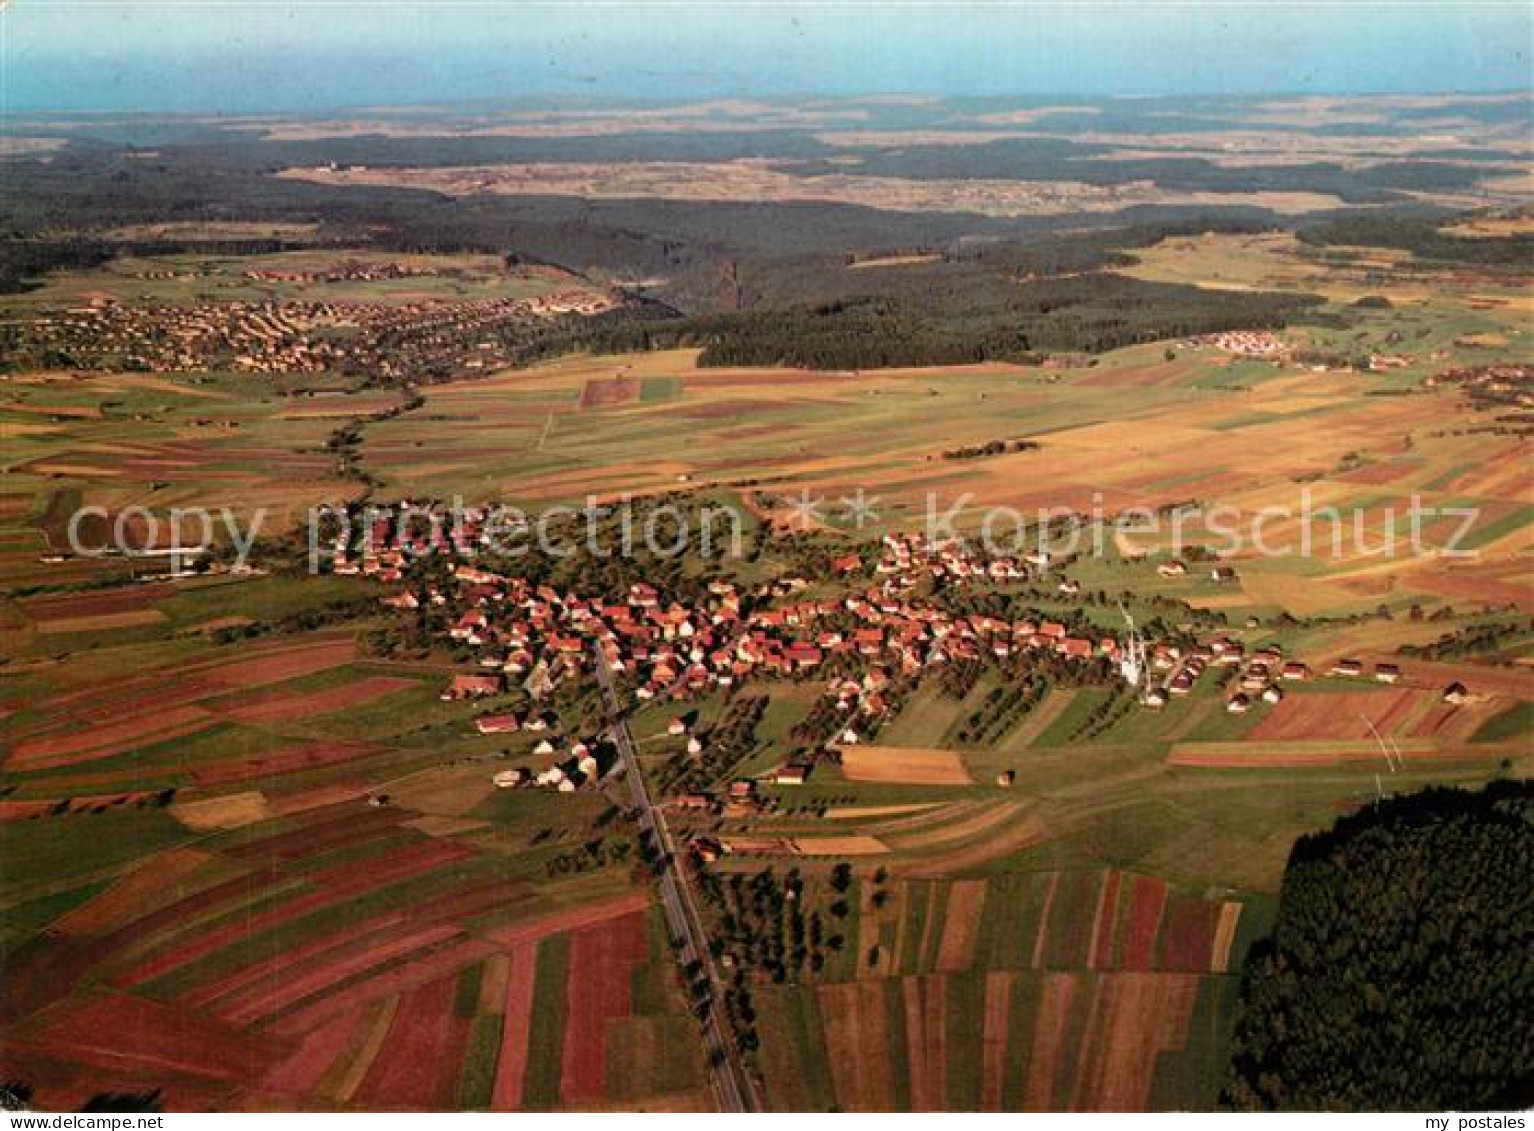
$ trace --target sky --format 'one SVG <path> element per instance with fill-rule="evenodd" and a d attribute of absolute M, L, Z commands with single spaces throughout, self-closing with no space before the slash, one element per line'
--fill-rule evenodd
<path fill-rule="evenodd" d="M 555 102 L 903 93 L 940 96 L 1111 95 L 1420 92 L 1527 89 L 1531 84 L 1534 5 L 1524 0 L 1307 0 L 1173 0 L 1018 0 L 1012 3 L 724 3 L 701 0 L 565 0 L 561 3 L 478 0 L 10 0 L 0 11 L 0 108 L 222 113 L 282 112 L 488 99 Z"/>

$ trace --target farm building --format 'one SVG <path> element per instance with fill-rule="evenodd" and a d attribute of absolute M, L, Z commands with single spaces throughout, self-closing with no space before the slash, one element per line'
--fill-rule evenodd
<path fill-rule="evenodd" d="M 498 676 L 476 675 L 455 675 L 449 689 L 440 697 L 445 700 L 453 700 L 498 695 L 503 689 L 503 680 Z"/>
<path fill-rule="evenodd" d="M 517 731 L 520 727 L 520 722 L 515 714 L 507 713 L 503 714 L 482 716 L 475 720 L 476 731 L 481 734 L 488 734 L 509 733 Z"/>

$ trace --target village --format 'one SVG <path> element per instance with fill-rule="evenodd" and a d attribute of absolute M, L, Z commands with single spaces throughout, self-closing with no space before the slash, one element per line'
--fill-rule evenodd
<path fill-rule="evenodd" d="M 944 602 L 917 594 L 1053 580 L 1048 555 L 988 556 L 959 541 L 930 543 L 920 536 L 886 534 L 873 555 L 845 554 L 830 560 L 838 595 L 825 595 L 828 580 L 788 575 L 749 588 L 721 578 L 707 583 L 707 598 L 684 607 L 643 581 L 612 597 L 566 592 L 475 564 L 486 543 L 486 512 L 470 508 L 452 528 L 417 534 L 389 517 L 376 517 L 356 542 L 338 538 L 328 565 L 333 573 L 403 586 L 381 602 L 400 613 L 441 612 L 449 642 L 466 648 L 475 668 L 454 675 L 440 695 L 444 701 L 493 701 L 515 695 L 517 706 L 494 705 L 471 724 L 479 735 L 534 733 L 541 769 L 512 768 L 494 774 L 495 785 L 573 791 L 598 784 L 617 762 L 601 719 L 563 719 L 551 705 L 556 689 L 582 682 L 599 658 L 636 710 L 652 704 L 685 702 L 716 691 L 733 695 L 753 680 L 824 681 L 822 705 L 805 743 L 784 755 L 766 777 L 774 786 L 803 786 L 822 763 L 836 764 L 843 749 L 874 741 L 882 725 L 899 712 L 903 695 L 921 680 L 964 665 L 1025 665 L 1051 678 L 1118 688 L 1143 710 L 1158 711 L 1203 685 L 1221 684 L 1225 712 L 1235 716 L 1283 700 L 1286 686 L 1326 677 L 1396 683 L 1403 673 L 1396 664 L 1340 659 L 1321 673 L 1270 644 L 1248 650 L 1233 631 L 1179 631 L 1173 639 L 1147 639 L 1123 610 L 1123 631 L 1096 630 L 1082 613 L 1014 619 L 953 612 Z M 768 805 L 754 779 L 677 793 L 671 806 L 738 817 Z M 667 722 L 667 735 L 684 742 L 688 760 L 705 760 L 708 750 L 685 713 Z M 729 850 L 729 844 L 706 836 L 692 846 L 705 861 Z M 1054 586 L 1060 604 L 1083 601 L 1079 584 L 1063 578 Z M 1465 702 L 1469 691 L 1457 682 L 1441 692 L 1445 703 Z M 1188 563 L 1174 559 L 1158 567 L 1163 574 L 1187 572 Z M 1234 578 L 1231 566 L 1213 564 L 1212 581 Z M 427 580 L 422 564 L 434 563 L 445 582 Z"/>
<path fill-rule="evenodd" d="M 219 369 L 269 376 L 332 373 L 376 375 L 387 380 L 431 380 L 508 365 L 517 339 L 532 327 L 566 317 L 588 317 L 617 307 L 618 298 L 588 290 L 562 290 L 534 297 L 412 302 L 200 301 L 187 305 L 136 305 L 98 297 L 83 306 L 0 322 L 0 354 L 7 368 L 51 367 L 167 373 L 198 373 Z"/>
<path fill-rule="evenodd" d="M 1425 387 L 1457 386 L 1465 391 L 1474 407 L 1484 410 L 1514 409 L 1519 411 L 1500 418 L 1500 424 L 1527 435 L 1532 423 L 1528 414 L 1534 407 L 1534 365 L 1524 364 L 1458 366 L 1428 378 L 1424 381 Z"/>

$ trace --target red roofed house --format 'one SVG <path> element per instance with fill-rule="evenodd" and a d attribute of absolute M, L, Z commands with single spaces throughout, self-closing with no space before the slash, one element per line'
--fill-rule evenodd
<path fill-rule="evenodd" d="M 498 676 L 476 675 L 455 675 L 448 691 L 443 694 L 443 699 L 458 699 L 499 694 L 503 688 L 502 678 Z"/>
<path fill-rule="evenodd" d="M 481 734 L 511 733 L 520 729 L 520 723 L 516 716 L 509 714 L 483 716 L 475 720 L 476 729 Z"/>
<path fill-rule="evenodd" d="M 801 785 L 806 782 L 809 772 L 809 767 L 801 764 L 791 764 L 780 767 L 775 773 L 775 783 L 781 785 Z"/>
<path fill-rule="evenodd" d="M 788 646 L 785 650 L 785 657 L 798 667 L 810 667 L 819 665 L 824 657 L 820 649 L 806 643 L 797 642 Z"/>

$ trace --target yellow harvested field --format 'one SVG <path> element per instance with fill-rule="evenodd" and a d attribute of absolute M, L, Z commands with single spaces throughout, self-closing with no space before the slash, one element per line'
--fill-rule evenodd
<path fill-rule="evenodd" d="M 1212 945 L 1211 960 L 1211 972 L 1224 973 L 1229 969 L 1231 949 L 1242 912 L 1245 905 L 1238 901 L 1225 901 L 1221 907 L 1221 911 Z"/>
<path fill-rule="evenodd" d="M 946 786 L 961 786 L 973 784 L 959 755 L 955 751 L 872 745 L 867 746 L 855 745 L 840 748 L 842 773 L 849 781 Z"/>
<path fill-rule="evenodd" d="M 1176 425 L 1161 421 L 1156 422 L 1153 429 L 1145 423 L 1134 421 L 1118 421 L 1097 424 L 1058 433 L 1050 437 L 1050 448 L 1083 449 L 1094 452 L 1104 451 L 1123 452 L 1135 450 L 1140 444 L 1153 444 L 1157 447 L 1177 447 L 1204 444 L 1214 437 L 1205 429 Z"/>
<path fill-rule="evenodd" d="M 733 855 L 790 855 L 795 853 L 791 839 L 782 837 L 767 837 L 731 836 L 721 838 L 720 842 L 726 853 Z"/>
<path fill-rule="evenodd" d="M 872 836 L 860 834 L 850 834 L 839 836 L 782 837 L 764 836 L 731 836 L 720 839 L 726 852 L 732 855 L 771 856 L 864 856 L 885 854 L 891 850 L 883 842 Z"/>
<path fill-rule="evenodd" d="M 941 262 L 943 256 L 936 254 L 914 254 L 910 255 L 896 255 L 858 260 L 848 265 L 852 270 L 905 266 L 937 262 Z"/>
<path fill-rule="evenodd" d="M 32 471 L 56 477 L 75 477 L 87 479 L 111 479 L 119 477 L 124 473 L 119 469 L 97 465 L 48 461 L 39 461 L 31 466 Z"/>
<path fill-rule="evenodd" d="M 20 438 L 24 436 L 45 435 L 61 432 L 64 427 L 62 423 L 16 422 L 5 422 L 0 424 L 0 440 L 10 440 Z"/>
<path fill-rule="evenodd" d="M 855 820 L 860 819 L 890 817 L 929 810 L 941 806 L 940 802 L 894 805 L 872 806 L 852 806 L 832 808 L 826 812 L 827 818 L 835 820 Z"/>
<path fill-rule="evenodd" d="M 189 828 L 201 831 L 237 828 L 271 818 L 272 814 L 264 794 L 258 790 L 217 797 L 176 803 L 169 808 L 170 814 Z"/>
<path fill-rule="evenodd" d="M 874 837 L 865 835 L 836 836 L 793 838 L 788 842 L 795 854 L 809 856 L 862 856 L 888 853 L 890 849 L 881 841 Z"/>

